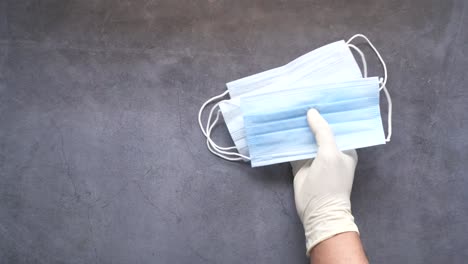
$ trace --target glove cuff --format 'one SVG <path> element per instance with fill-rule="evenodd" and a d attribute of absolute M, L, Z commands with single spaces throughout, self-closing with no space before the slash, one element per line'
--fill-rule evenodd
<path fill-rule="evenodd" d="M 358 228 L 354 221 L 354 218 L 351 212 L 349 200 L 342 200 L 339 202 L 336 200 L 331 200 L 333 201 L 313 212 L 306 213 L 304 216 L 303 221 L 306 239 L 307 256 L 309 256 L 310 250 L 319 243 L 338 234 L 346 232 L 359 232 Z"/>
<path fill-rule="evenodd" d="M 327 230 L 323 230 L 322 232 L 316 232 L 307 237 L 306 238 L 306 254 L 309 258 L 311 249 L 318 244 L 323 241 L 341 233 L 350 232 L 355 232 L 359 234 L 359 231 L 357 225 L 353 222 L 344 222 L 342 223 L 337 223 L 334 227 Z"/>

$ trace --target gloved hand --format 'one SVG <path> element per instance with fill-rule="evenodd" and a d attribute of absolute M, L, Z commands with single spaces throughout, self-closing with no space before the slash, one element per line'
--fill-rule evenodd
<path fill-rule="evenodd" d="M 303 224 L 306 238 L 307 255 L 309 255 L 311 249 L 320 242 L 340 233 L 351 231 L 358 232 L 358 228 L 354 222 L 354 218 L 351 212 L 350 194 L 354 177 L 354 173 L 357 162 L 357 154 L 355 150 L 342 152 L 338 150 L 332 131 L 328 124 L 318 112 L 316 109 L 310 109 L 307 114 L 307 119 L 310 127 L 315 136 L 316 141 L 318 145 L 318 152 L 315 159 L 292 162 L 294 178 L 294 186 L 295 200 L 298 214 Z"/>

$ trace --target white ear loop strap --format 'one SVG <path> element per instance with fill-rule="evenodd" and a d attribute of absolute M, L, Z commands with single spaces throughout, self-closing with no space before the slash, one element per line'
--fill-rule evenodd
<path fill-rule="evenodd" d="M 365 36 L 361 34 L 356 34 L 350 38 L 350 39 L 345 43 L 350 44 L 351 41 L 358 37 L 360 37 L 366 40 L 375 53 L 379 59 L 382 65 L 384 73 L 384 79 L 379 90 L 383 89 L 383 87 L 385 87 L 387 80 L 388 76 L 387 75 L 387 70 L 386 65 L 383 59 L 378 51 L 369 39 Z"/>
<path fill-rule="evenodd" d="M 208 148 L 213 154 L 226 160 L 233 161 L 241 161 L 245 159 L 250 161 L 250 158 L 239 153 L 233 152 L 227 152 L 219 149 L 219 146 L 218 146 L 211 140 L 210 135 L 212 130 L 215 126 L 216 125 L 220 115 L 221 110 L 218 110 L 215 119 L 211 125 L 207 126 L 207 146 Z M 213 110 L 216 106 L 215 106 L 211 109 Z M 234 156 L 235 157 L 230 157 L 230 156 Z"/>
<path fill-rule="evenodd" d="M 238 161 L 243 159 L 240 158 L 234 158 L 228 157 L 224 155 L 218 153 L 212 146 L 208 140 L 206 142 L 207 147 L 211 153 L 217 156 L 227 160 L 234 161 Z M 209 125 L 207 131 L 209 134 L 213 128 L 218 120 L 219 118 L 219 110 L 218 110 L 215 121 L 213 123 L 210 127 Z"/>
<path fill-rule="evenodd" d="M 349 43 L 354 39 L 358 37 L 365 39 L 374 51 L 379 59 L 382 65 L 384 72 L 384 78 L 380 78 L 381 87 L 380 85 L 379 90 L 383 90 L 386 97 L 388 106 L 387 129 L 387 133 L 386 142 L 390 142 L 392 134 L 392 102 L 391 97 L 386 87 L 386 84 L 388 77 L 386 65 L 383 59 L 380 54 L 375 47 L 367 37 L 361 34 L 356 34 L 350 38 L 347 42 L 348 46 L 356 51 L 360 54 L 363 64 L 363 76 L 367 78 L 367 63 L 364 55 L 362 51 L 354 45 Z"/>
<path fill-rule="evenodd" d="M 215 150 L 216 151 L 218 156 L 225 158 L 227 160 L 231 160 L 235 161 L 244 160 L 242 159 L 250 160 L 250 158 L 246 156 L 236 152 L 229 152 L 225 150 L 232 150 L 237 148 L 235 146 L 229 147 L 221 147 L 214 142 L 211 138 L 211 132 L 217 123 L 221 111 L 218 109 L 217 112 L 215 120 L 211 123 L 211 119 L 216 108 L 220 108 L 219 107 L 219 104 L 223 101 L 216 103 L 212 108 L 209 114 L 206 130 L 207 135 L 207 145 L 209 145 L 209 149 L 213 154 Z M 237 158 L 235 158 L 229 157 L 233 156 Z"/>
<path fill-rule="evenodd" d="M 219 104 L 226 100 L 222 100 L 222 101 L 216 103 L 211 109 L 209 113 L 209 114 L 206 127 L 206 135 L 207 139 L 214 148 L 220 150 L 229 150 L 236 149 L 236 147 L 235 146 L 227 147 L 222 147 L 218 145 L 210 138 L 211 132 L 211 130 L 215 125 L 219 118 L 219 114 L 220 110 L 218 109 L 217 117 L 216 118 L 211 125 L 210 125 L 213 114 L 216 108 L 219 108 Z"/>
<path fill-rule="evenodd" d="M 200 108 L 198 114 L 198 122 L 201 130 L 205 137 L 207 136 L 204 126 L 202 125 L 202 121 L 201 119 L 202 113 L 206 106 L 212 102 L 223 97 L 228 94 L 228 90 L 226 90 L 226 91 L 221 94 L 220 94 L 216 96 L 212 97 L 205 102 Z"/>
<path fill-rule="evenodd" d="M 215 104 L 212 108 L 209 114 L 207 124 L 206 130 L 207 134 L 207 140 L 211 146 L 213 148 L 220 154 L 222 154 L 234 156 L 246 159 L 250 158 L 246 156 L 236 152 L 228 152 L 224 151 L 227 150 L 238 149 L 234 146 L 228 147 L 221 147 L 214 142 L 211 138 L 211 132 L 214 127 L 219 119 L 220 110 L 218 109 L 216 117 L 214 121 L 212 123 L 211 121 L 213 114 L 216 108 L 219 108 L 219 104 L 224 101 L 224 100 Z"/>
<path fill-rule="evenodd" d="M 208 148 L 210 152 L 217 156 L 227 160 L 234 161 L 250 160 L 250 158 L 246 156 L 236 152 L 228 152 L 225 150 L 233 150 L 237 148 L 235 146 L 227 147 L 222 147 L 216 144 L 211 138 L 211 132 L 214 127 L 219 119 L 220 110 L 218 109 L 215 120 L 211 122 L 212 117 L 216 108 L 218 108 L 220 103 L 225 100 L 216 103 L 211 109 L 208 118 L 206 128 L 203 126 L 201 118 L 203 110 L 207 107 L 207 105 L 223 97 L 229 93 L 226 91 L 221 94 L 213 97 L 207 100 L 201 107 L 198 114 L 198 120 L 200 128 L 207 139 L 206 143 Z M 235 157 L 229 157 L 233 155 Z"/>
<path fill-rule="evenodd" d="M 386 96 L 387 100 L 388 107 L 387 126 L 387 135 L 386 142 L 390 142 L 392 135 L 392 100 L 390 95 L 386 87 L 387 86 L 383 86 L 383 90 Z"/>
<path fill-rule="evenodd" d="M 348 48 L 349 47 L 355 50 L 361 57 L 362 62 L 363 66 L 363 77 L 366 78 L 367 76 L 367 64 L 365 56 L 363 52 L 358 48 L 354 45 L 352 44 L 348 44 Z"/>

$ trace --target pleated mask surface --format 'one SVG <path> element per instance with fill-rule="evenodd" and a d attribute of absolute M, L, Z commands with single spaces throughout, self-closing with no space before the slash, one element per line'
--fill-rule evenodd
<path fill-rule="evenodd" d="M 301 84 L 290 89 L 260 95 L 241 98 L 241 106 L 244 117 L 246 135 L 252 167 L 311 158 L 315 157 L 317 149 L 315 139 L 309 128 L 306 116 L 309 109 L 313 108 L 317 109 L 329 124 L 334 133 L 338 148 L 344 150 L 360 148 L 382 144 L 386 142 L 380 113 L 379 98 L 379 81 L 378 77 L 373 77 L 335 83 L 313 85 Z"/>

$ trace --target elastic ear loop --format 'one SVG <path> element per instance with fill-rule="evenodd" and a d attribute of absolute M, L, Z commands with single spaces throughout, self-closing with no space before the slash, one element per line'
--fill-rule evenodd
<path fill-rule="evenodd" d="M 210 135 L 212 130 L 215 126 L 216 125 L 220 115 L 221 110 L 218 110 L 215 119 L 211 125 L 207 126 L 207 135 L 208 135 L 206 144 L 208 148 L 213 154 L 226 160 L 233 161 L 243 161 L 244 159 L 249 160 L 250 160 L 250 158 L 239 153 L 230 152 L 226 152 L 219 149 L 218 150 L 218 146 L 211 140 Z M 230 157 L 225 155 L 229 155 L 236 156 L 238 157 Z M 212 110 L 215 108 L 214 106 Z"/>
<path fill-rule="evenodd" d="M 208 139 L 206 142 L 207 147 L 211 153 L 221 158 L 231 161 L 238 161 L 243 160 L 240 158 L 234 158 L 228 157 L 224 155 L 220 154 L 214 150 L 210 143 Z M 209 135 L 211 132 L 211 131 L 216 124 L 219 118 L 219 113 L 220 111 L 218 110 L 215 121 L 214 121 L 212 125 L 208 127 L 207 131 Z"/>
<path fill-rule="evenodd" d="M 210 110 L 207 122 L 206 129 L 207 135 L 206 133 L 207 140 L 212 146 L 213 147 L 218 150 L 229 150 L 236 149 L 236 147 L 235 146 L 227 147 L 222 147 L 218 145 L 210 138 L 211 132 L 212 131 L 208 132 L 208 130 L 211 130 L 215 125 L 219 118 L 219 116 L 217 116 L 217 117 L 211 126 L 210 125 L 213 114 L 215 109 L 218 108 L 220 103 L 225 101 L 227 100 L 222 100 L 214 105 Z M 220 111 L 219 109 L 218 112 Z"/>
<path fill-rule="evenodd" d="M 218 107 L 219 109 L 219 104 L 225 100 L 216 103 L 211 109 L 208 118 L 206 128 L 203 126 L 201 118 L 203 110 L 205 109 L 208 104 L 227 95 L 228 91 L 226 91 L 221 94 L 213 97 L 207 100 L 201 107 L 198 114 L 198 120 L 200 128 L 203 133 L 207 139 L 206 143 L 208 148 L 211 153 L 217 156 L 227 160 L 234 161 L 241 161 L 245 159 L 250 160 L 250 158 L 246 156 L 239 153 L 233 152 L 227 152 L 224 150 L 229 150 L 238 149 L 234 146 L 228 147 L 222 147 L 218 145 L 211 139 L 210 134 L 211 136 L 211 131 L 214 127 L 219 119 L 220 110 L 218 110 L 216 117 L 213 123 L 210 125 L 214 110 Z M 238 156 L 234 158 L 225 155 Z"/>
<path fill-rule="evenodd" d="M 385 140 L 386 142 L 390 142 L 392 134 L 392 102 L 391 97 L 386 87 L 386 83 L 388 77 L 386 65 L 383 59 L 380 54 L 370 40 L 365 36 L 361 34 L 356 34 L 350 38 L 347 42 L 348 46 L 356 51 L 360 54 L 363 64 L 364 77 L 367 77 L 367 63 L 364 55 L 362 51 L 354 45 L 349 43 L 354 39 L 358 37 L 365 39 L 374 51 L 379 59 L 382 65 L 384 72 L 384 78 L 379 79 L 381 86 L 379 87 L 379 91 L 382 90 L 384 91 L 387 101 L 388 106 L 387 129 L 387 136 Z"/>
<path fill-rule="evenodd" d="M 351 41 L 358 37 L 360 37 L 366 40 L 375 53 L 379 59 L 382 65 L 384 73 L 384 78 L 383 82 L 380 87 L 379 90 L 382 90 L 384 86 L 385 87 L 387 80 L 388 76 L 387 75 L 387 70 L 386 65 L 383 59 L 378 51 L 372 43 L 367 37 L 362 34 L 356 34 L 350 38 L 346 43 L 346 44 L 350 44 Z M 357 49 L 354 45 L 353 46 Z"/>
<path fill-rule="evenodd" d="M 364 53 L 358 48 L 354 45 L 352 44 L 348 44 L 348 48 L 349 47 L 355 50 L 361 57 L 362 62 L 363 66 L 363 77 L 366 78 L 367 78 L 367 64 Z"/>
<path fill-rule="evenodd" d="M 221 94 L 212 97 L 203 103 L 203 104 L 200 108 L 198 114 L 198 119 L 199 127 L 206 138 L 207 134 L 203 125 L 202 126 L 202 122 L 201 118 L 203 110 L 205 109 L 207 105 L 214 101 L 223 97 L 228 94 L 228 90 L 227 90 Z"/>
<path fill-rule="evenodd" d="M 246 156 L 236 152 L 228 152 L 224 150 L 227 150 L 238 149 L 234 146 L 230 147 L 221 147 L 214 142 L 210 137 L 212 129 L 213 129 L 219 119 L 219 115 L 221 111 L 218 109 L 215 120 L 211 124 L 211 119 L 213 115 L 214 111 L 218 106 L 219 109 L 219 104 L 224 101 L 220 101 L 213 106 L 209 114 L 208 119 L 206 130 L 207 134 L 207 145 L 209 141 L 209 145 L 221 155 L 221 154 L 233 156 L 238 157 L 234 159 L 230 157 L 224 156 L 223 157 L 228 160 L 244 160 L 242 159 L 250 160 L 250 158 Z"/>

